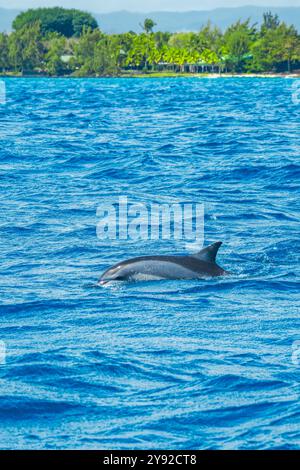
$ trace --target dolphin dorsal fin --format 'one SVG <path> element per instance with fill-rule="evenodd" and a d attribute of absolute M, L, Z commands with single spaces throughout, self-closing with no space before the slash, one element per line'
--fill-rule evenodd
<path fill-rule="evenodd" d="M 202 260 L 208 262 L 214 263 L 216 260 L 217 253 L 219 249 L 222 244 L 222 242 L 216 242 L 211 245 L 207 246 L 197 253 L 193 254 L 193 256 L 200 260 Z"/>

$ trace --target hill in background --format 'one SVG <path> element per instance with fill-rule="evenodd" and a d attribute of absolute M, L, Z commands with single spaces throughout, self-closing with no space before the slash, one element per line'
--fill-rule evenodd
<path fill-rule="evenodd" d="M 223 30 L 228 26 L 240 19 L 245 20 L 250 17 L 253 23 L 260 23 L 264 12 L 269 10 L 279 15 L 280 19 L 289 24 L 294 24 L 300 33 L 300 7 L 264 7 L 247 6 L 236 8 L 219 8 L 214 10 L 206 11 L 170 12 L 159 12 L 139 13 L 124 11 L 115 12 L 103 14 L 92 14 L 97 20 L 101 30 L 107 33 L 120 33 L 130 31 L 142 32 L 140 25 L 146 17 L 152 18 L 157 24 L 156 30 L 173 32 L 184 31 L 197 31 L 210 20 L 214 24 L 218 26 Z M 20 11 L 16 10 L 0 9 L 0 31 L 11 31 L 11 25 L 13 20 Z"/>
<path fill-rule="evenodd" d="M 214 10 L 206 11 L 170 12 L 160 12 L 138 13 L 123 11 L 104 14 L 98 14 L 94 15 L 98 22 L 100 29 L 108 33 L 119 33 L 126 32 L 130 30 L 140 32 L 141 30 L 140 24 L 147 17 L 153 19 L 157 24 L 156 30 L 173 32 L 186 31 L 197 31 L 210 20 L 214 24 L 218 26 L 223 30 L 240 19 L 245 20 L 250 18 L 253 23 L 261 23 L 264 12 L 271 11 L 278 14 L 281 20 L 289 24 L 293 24 L 300 32 L 300 7 L 280 7 L 282 8 L 246 6 L 238 8 L 219 8 Z"/>

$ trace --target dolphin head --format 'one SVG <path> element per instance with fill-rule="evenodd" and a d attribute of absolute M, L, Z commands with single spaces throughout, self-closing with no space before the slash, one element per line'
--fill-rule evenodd
<path fill-rule="evenodd" d="M 122 281 L 126 280 L 126 275 L 124 267 L 122 265 L 118 264 L 106 270 L 102 275 L 99 281 L 98 282 L 99 285 L 104 285 L 110 282 L 115 281 Z"/>

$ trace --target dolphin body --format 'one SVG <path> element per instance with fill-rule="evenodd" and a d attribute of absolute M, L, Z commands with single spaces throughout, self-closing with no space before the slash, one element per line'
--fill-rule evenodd
<path fill-rule="evenodd" d="M 231 274 L 216 264 L 216 256 L 222 242 L 216 242 L 195 254 L 186 256 L 180 256 L 176 255 L 170 256 L 146 256 L 134 258 L 118 263 L 105 271 L 102 275 L 99 281 L 100 286 L 112 281 L 140 281 L 170 279 L 201 279 L 211 277 L 221 276 Z"/>

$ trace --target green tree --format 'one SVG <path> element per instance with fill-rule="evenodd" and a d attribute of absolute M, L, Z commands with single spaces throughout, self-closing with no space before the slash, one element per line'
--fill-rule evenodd
<path fill-rule="evenodd" d="M 4 33 L 0 33 L 0 70 L 1 68 L 4 73 L 9 67 L 9 55 L 8 40 L 8 36 Z"/>
<path fill-rule="evenodd" d="M 194 33 L 188 32 L 189 33 L 183 32 L 172 34 L 168 42 L 169 46 L 174 47 L 178 49 L 185 49 L 192 50 L 194 49 L 193 42 Z"/>
<path fill-rule="evenodd" d="M 39 23 L 34 23 L 28 26 L 25 26 L 19 30 L 13 33 L 9 37 L 9 59 L 15 71 L 29 72 L 33 72 L 36 68 L 41 67 L 43 55 L 43 46 Z"/>
<path fill-rule="evenodd" d="M 195 38 L 196 40 L 197 48 L 200 52 L 205 49 L 209 49 L 215 52 L 220 48 L 222 41 L 222 32 L 218 27 L 212 26 L 209 21 L 200 31 Z"/>
<path fill-rule="evenodd" d="M 83 30 L 88 27 L 92 29 L 96 29 L 98 25 L 94 17 L 88 13 L 83 12 L 75 9 L 66 9 L 58 7 L 46 8 L 30 9 L 19 14 L 15 19 L 13 23 L 13 28 L 17 31 L 27 26 L 40 21 L 42 35 L 44 35 L 50 32 L 56 32 L 67 37 L 76 36 L 80 36 Z"/>
<path fill-rule="evenodd" d="M 129 52 L 132 48 L 134 39 L 137 35 L 133 32 L 127 32 L 129 33 L 125 33 L 114 36 L 117 40 L 118 45 L 120 50 L 119 65 L 121 67 L 126 67 L 127 63 L 127 60 Z"/>
<path fill-rule="evenodd" d="M 271 30 L 275 30 L 279 27 L 280 23 L 280 22 L 279 18 L 277 14 L 274 15 L 272 12 L 268 11 L 263 14 L 263 22 L 261 28 L 261 33 L 263 34 L 267 32 L 265 31 Z"/>
<path fill-rule="evenodd" d="M 97 75 L 108 76 L 117 75 L 119 71 L 119 63 L 120 49 L 117 42 L 115 38 L 105 35 L 97 44 L 95 53 L 94 64 L 94 70 Z"/>
<path fill-rule="evenodd" d="M 139 35 L 136 35 L 133 39 L 132 46 L 128 53 L 127 59 L 126 61 L 126 65 L 141 67 L 147 69 L 149 61 L 149 56 L 152 50 L 157 48 L 155 42 L 153 35 L 148 35 L 143 33 Z"/>
<path fill-rule="evenodd" d="M 98 25 L 96 20 L 91 14 L 84 12 L 76 10 L 71 10 L 73 33 L 74 37 L 79 37 L 82 33 L 84 29 L 91 28 L 92 30 L 98 28 Z"/>
<path fill-rule="evenodd" d="M 152 33 L 153 29 L 156 25 L 156 24 L 152 19 L 148 18 L 146 18 L 142 26 L 143 30 L 147 33 L 146 34 Z"/>
<path fill-rule="evenodd" d="M 71 62 L 72 67 L 78 71 L 78 74 L 93 74 L 95 69 L 94 64 L 95 52 L 97 43 L 103 38 L 103 34 L 99 29 L 93 30 L 89 28 L 85 29 L 83 33 L 79 39 L 74 45 L 74 56 Z"/>
<path fill-rule="evenodd" d="M 283 34 L 282 45 L 283 53 L 282 55 L 283 59 L 287 64 L 287 68 L 288 72 L 291 72 L 293 63 L 295 63 L 300 60 L 300 38 L 294 26 L 287 27 L 283 22 L 282 28 L 283 30 L 282 36 Z"/>
<path fill-rule="evenodd" d="M 71 63 L 76 71 L 76 75 L 84 76 L 87 75 L 113 75 L 118 73 L 119 67 L 118 65 L 120 53 L 120 49 L 119 42 L 116 37 L 111 37 L 104 34 L 99 30 L 86 29 L 74 46 L 74 57 Z"/>
<path fill-rule="evenodd" d="M 279 24 L 272 22 L 272 27 L 262 26 L 259 38 L 252 46 L 251 50 L 253 55 L 253 60 L 251 66 L 252 70 L 266 72 L 284 70 L 291 71 L 293 64 L 300 60 L 300 39 L 297 32 L 293 26 L 288 27 L 284 22 Z"/>
<path fill-rule="evenodd" d="M 51 75 L 60 75 L 65 72 L 66 68 L 66 64 L 62 61 L 62 57 L 65 51 L 66 45 L 66 38 L 57 34 L 58 33 L 54 33 L 48 38 L 47 45 L 47 52 L 45 56 L 45 65 L 46 63 L 45 70 Z"/>
<path fill-rule="evenodd" d="M 220 61 L 220 60 L 216 52 L 212 51 L 208 49 L 206 49 L 201 53 L 200 57 L 203 63 L 207 65 L 212 67 L 213 70 L 215 66 L 219 65 Z"/>
<path fill-rule="evenodd" d="M 227 29 L 224 36 L 225 44 L 228 50 L 228 63 L 235 72 L 240 72 L 244 70 L 245 64 L 251 57 L 251 47 L 256 37 L 257 32 L 255 26 L 250 27 L 248 20 L 244 22 L 239 21 Z"/>
<path fill-rule="evenodd" d="M 170 34 L 172 33 L 159 31 L 154 33 L 154 37 L 156 44 L 158 48 L 162 48 L 164 45 L 168 44 L 168 42 L 171 36 L 173 36 Z"/>

